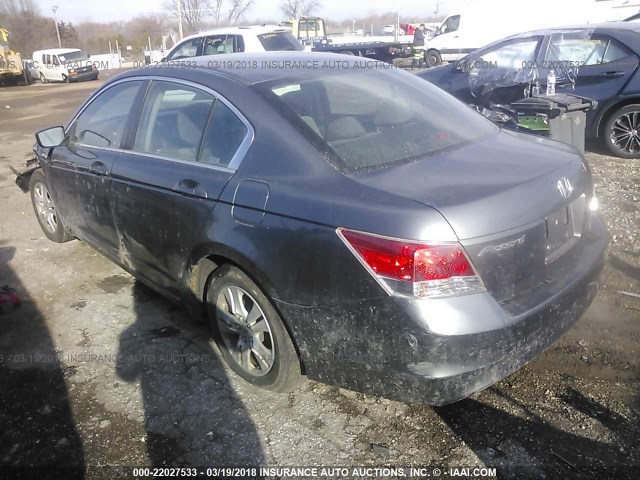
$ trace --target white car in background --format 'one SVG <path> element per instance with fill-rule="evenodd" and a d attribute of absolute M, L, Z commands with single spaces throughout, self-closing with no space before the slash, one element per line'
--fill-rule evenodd
<path fill-rule="evenodd" d="M 199 56 L 245 52 L 286 51 L 303 51 L 304 47 L 301 42 L 292 35 L 289 29 L 284 27 L 262 25 L 264 26 L 247 26 L 220 28 L 203 31 L 186 38 L 172 48 L 163 60 L 168 61 L 182 60 Z"/>

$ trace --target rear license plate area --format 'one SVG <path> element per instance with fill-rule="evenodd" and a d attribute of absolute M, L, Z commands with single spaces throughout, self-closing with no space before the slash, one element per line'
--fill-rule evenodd
<path fill-rule="evenodd" d="M 571 248 L 576 239 L 570 206 L 566 206 L 546 218 L 546 248 L 545 263 L 550 264 Z"/>

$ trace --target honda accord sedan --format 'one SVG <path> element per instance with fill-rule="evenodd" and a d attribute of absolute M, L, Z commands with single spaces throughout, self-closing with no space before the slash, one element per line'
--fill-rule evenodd
<path fill-rule="evenodd" d="M 195 68 L 158 68 L 130 71 L 113 78 L 91 96 L 65 126 L 38 132 L 36 151 L 42 168 L 31 174 L 30 189 L 35 213 L 46 236 L 57 243 L 79 237 L 140 280 L 209 321 L 222 357 L 233 371 L 250 383 L 277 392 L 291 391 L 303 375 L 332 385 L 409 402 L 443 405 L 465 398 L 519 369 L 563 335 L 589 306 L 595 294 L 607 242 L 587 162 L 575 149 L 546 139 L 503 131 L 456 99 L 412 75 L 373 61 L 331 54 L 276 53 L 268 57 L 237 53 L 218 70 L 203 56 Z"/>

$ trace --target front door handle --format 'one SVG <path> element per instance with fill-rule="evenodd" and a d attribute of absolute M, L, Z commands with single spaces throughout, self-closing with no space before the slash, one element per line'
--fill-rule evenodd
<path fill-rule="evenodd" d="M 203 198 L 208 198 L 206 189 L 201 186 L 198 182 L 192 179 L 182 179 L 174 186 L 173 190 L 179 193 L 195 196 Z"/>
<path fill-rule="evenodd" d="M 99 161 L 96 161 L 90 166 L 89 171 L 92 174 L 100 176 L 104 176 L 108 175 L 108 170 L 105 164 Z"/>

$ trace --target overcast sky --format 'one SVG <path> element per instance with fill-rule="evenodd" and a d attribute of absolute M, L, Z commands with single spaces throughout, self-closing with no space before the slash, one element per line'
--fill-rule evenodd
<path fill-rule="evenodd" d="M 138 14 L 163 12 L 166 0 L 36 0 L 43 14 L 51 15 L 51 6 L 58 5 L 57 18 L 62 21 L 78 22 L 87 19 L 100 21 L 126 20 Z M 369 0 L 365 2 L 358 0 L 322 0 L 322 7 L 316 12 L 320 16 L 336 19 L 344 19 L 362 16 L 372 13 L 385 13 L 399 8 L 404 20 L 419 20 L 433 13 L 436 5 L 436 0 L 403 0 L 399 3 L 388 0 Z M 280 0 L 256 0 L 248 16 L 249 19 L 254 18 L 282 20 L 283 16 L 279 8 Z M 444 13 L 467 0 L 439 0 L 440 12 Z"/>

